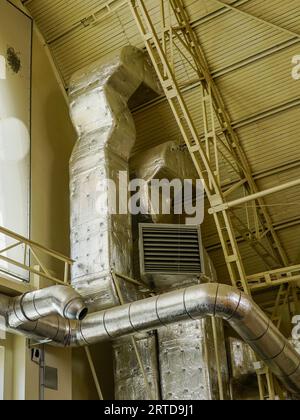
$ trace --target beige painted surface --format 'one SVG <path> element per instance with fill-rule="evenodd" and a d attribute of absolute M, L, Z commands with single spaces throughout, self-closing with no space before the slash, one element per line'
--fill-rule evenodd
<path fill-rule="evenodd" d="M 4 400 L 13 400 L 13 337 L 9 335 L 8 335 L 5 341 L 0 341 L 0 346 L 3 346 L 5 349 L 5 360 L 4 381 Z"/>
<path fill-rule="evenodd" d="M 69 256 L 69 190 L 68 163 L 75 139 L 75 135 L 69 117 L 67 106 L 59 89 L 43 47 L 35 35 L 33 41 L 33 72 L 32 95 L 32 183 L 31 220 L 32 224 L 31 239 Z"/>
<path fill-rule="evenodd" d="M 68 164 L 69 158 L 75 139 L 73 130 L 69 119 L 67 106 L 59 89 L 44 49 L 35 33 L 33 39 L 32 109 L 32 188 L 31 211 L 31 238 L 36 241 L 59 251 L 69 256 L 69 233 Z M 70 400 L 72 396 L 72 362 L 70 350 L 47 348 L 45 358 L 47 366 L 58 368 L 58 391 L 46 390 L 44 398 L 54 400 Z M 27 350 L 26 365 L 26 399 L 33 400 L 38 399 L 38 386 L 39 374 L 38 367 L 30 361 L 30 352 Z M 50 266 L 55 271 L 61 267 Z"/>
<path fill-rule="evenodd" d="M 27 366 L 26 365 L 26 360 L 27 344 L 25 338 L 17 335 L 12 336 L 13 344 L 13 400 L 25 400 L 26 388 L 26 370 Z"/>
<path fill-rule="evenodd" d="M 99 399 L 95 388 L 93 384 L 93 380 L 84 349 L 75 349 L 73 352 L 73 400 L 95 400 Z M 114 399 L 114 390 L 113 369 L 112 352 L 110 343 L 104 343 L 97 345 L 90 348 L 92 357 L 101 389 L 105 400 L 110 400 Z"/>
<path fill-rule="evenodd" d="M 57 349 L 52 347 L 48 347 L 46 351 L 45 360 L 47 366 L 52 367 L 58 369 L 58 391 L 45 390 L 45 400 L 72 400 L 72 351 L 69 349 Z"/>
<path fill-rule="evenodd" d="M 5 341 L 0 340 L 0 346 L 3 346 L 5 349 L 5 358 L 4 381 L 4 400 L 24 400 L 25 394 L 25 370 L 26 340 L 22 337 L 8 334 Z"/>
<path fill-rule="evenodd" d="M 25 399 L 28 400 L 35 400 L 35 401 L 39 399 L 39 366 L 31 361 L 31 351 L 27 349 L 26 354 L 26 358 L 25 362 L 26 366 L 26 378 Z"/>

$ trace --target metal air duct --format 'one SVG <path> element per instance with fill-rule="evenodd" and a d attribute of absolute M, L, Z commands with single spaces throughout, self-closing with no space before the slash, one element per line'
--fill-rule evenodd
<path fill-rule="evenodd" d="M 71 253 L 75 263 L 72 270 L 72 284 L 87 301 L 90 311 L 96 311 L 119 304 L 111 273 L 114 270 L 124 275 L 131 275 L 132 257 L 131 217 L 127 209 L 128 198 L 122 196 L 121 204 L 124 208 L 114 209 L 115 200 L 119 195 L 122 186 L 127 194 L 128 186 L 128 163 L 136 138 L 135 124 L 128 105 L 129 100 L 142 84 L 154 92 L 160 93 L 160 87 L 152 67 L 143 51 L 131 46 L 123 48 L 116 57 L 107 62 L 99 61 L 78 72 L 72 77 L 69 90 L 70 106 L 70 114 L 75 128 L 78 134 L 78 139 L 73 151 L 70 164 L 71 240 Z M 122 284 L 121 289 L 126 301 L 135 300 L 139 298 L 134 287 Z M 108 181 L 114 181 L 115 188 Z"/>
<path fill-rule="evenodd" d="M 52 320 L 50 327 L 45 320 L 39 320 L 37 324 L 24 326 L 22 328 L 61 344 L 73 346 L 84 346 L 165 327 L 180 322 L 203 319 L 208 316 L 220 318 L 228 322 L 240 336 L 257 354 L 292 394 L 300 394 L 300 356 L 289 342 L 271 322 L 259 307 L 246 295 L 230 286 L 214 284 L 205 284 L 190 287 L 180 290 L 113 308 L 101 312 L 88 315 L 82 322 L 72 323 L 62 320 Z"/>
<path fill-rule="evenodd" d="M 197 174 L 188 151 L 173 142 L 167 142 L 134 156 L 130 162 L 132 177 L 140 178 L 145 181 L 139 195 L 142 208 L 149 214 L 133 216 L 134 262 L 135 276 L 142 279 L 147 283 L 153 286 L 162 293 L 184 287 L 216 281 L 217 277 L 210 260 L 202 245 L 200 226 L 182 225 L 183 217 L 172 212 L 169 216 L 152 204 L 151 184 L 153 180 L 162 182 L 166 180 L 177 183 L 197 179 Z M 223 325 L 222 319 L 215 323 L 209 318 L 199 320 L 175 324 L 167 328 L 161 328 L 157 335 L 160 377 L 161 396 L 163 400 L 203 400 L 226 399 L 229 395 L 229 376 Z M 120 381 L 116 373 L 115 382 L 117 386 Z M 186 200 L 186 196 L 182 193 L 182 199 Z M 221 377 L 217 374 L 220 368 Z"/>
<path fill-rule="evenodd" d="M 54 286 L 42 289 L 25 294 L 14 298 L 10 298 L 2 295 L 0 297 L 0 315 L 5 316 L 9 328 L 16 328 L 30 321 L 36 321 L 42 318 L 56 314 L 63 318 L 71 320 L 83 320 L 88 313 L 88 309 L 84 303 L 82 298 L 73 288 L 65 286 Z"/>
<path fill-rule="evenodd" d="M 128 276 L 132 276 L 132 239 L 131 218 L 127 206 L 129 197 L 127 197 L 129 176 L 128 163 L 136 138 L 135 125 L 128 104 L 134 93 L 151 92 L 155 97 L 162 93 L 153 68 L 144 52 L 132 46 L 126 46 L 116 56 L 108 62 L 99 61 L 76 73 L 71 80 L 69 92 L 71 117 L 79 138 L 74 148 L 70 162 L 71 222 L 71 253 L 75 262 L 72 272 L 72 285 L 84 298 L 91 313 L 117 305 L 122 301 L 128 302 L 137 300 L 143 297 L 136 287 L 123 281 L 120 284 L 121 298 L 117 291 L 112 271 Z M 149 381 L 157 390 L 157 364 L 152 364 L 148 370 Z M 147 364 L 148 357 L 144 358 L 144 342 L 136 343 L 142 356 L 143 365 Z M 149 337 L 149 352 L 156 352 L 154 340 Z M 131 370 L 136 371 L 140 370 L 136 354 L 135 361 Z M 136 382 L 132 376 L 131 384 L 127 383 L 127 389 L 134 389 Z M 126 194 L 119 200 L 120 191 Z M 128 366 L 128 375 L 130 378 L 130 366 Z M 122 347 L 119 352 L 122 359 Z M 123 207 L 114 208 L 115 204 Z M 126 345 L 123 352 L 125 357 Z M 143 85 L 145 89 L 139 89 Z"/>

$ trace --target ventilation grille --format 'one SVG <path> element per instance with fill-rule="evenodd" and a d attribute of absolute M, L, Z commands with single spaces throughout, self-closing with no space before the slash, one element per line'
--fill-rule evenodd
<path fill-rule="evenodd" d="M 141 274 L 153 274 L 157 273 L 172 274 L 182 274 L 180 273 L 198 274 L 202 272 L 201 251 L 201 239 L 199 226 L 179 225 L 140 224 L 140 252 Z"/>

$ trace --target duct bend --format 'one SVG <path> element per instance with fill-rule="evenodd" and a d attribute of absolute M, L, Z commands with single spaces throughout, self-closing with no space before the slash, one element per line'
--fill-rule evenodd
<path fill-rule="evenodd" d="M 128 335 L 155 329 L 182 321 L 200 319 L 208 316 L 221 318 L 229 323 L 235 330 L 251 347 L 292 394 L 300 394 L 300 356 L 288 341 L 271 322 L 262 311 L 249 297 L 229 286 L 214 284 L 204 284 L 195 286 L 114 308 L 107 311 L 89 316 L 81 324 L 81 328 L 77 331 L 76 340 L 78 345 L 91 344 L 103 340 L 112 339 Z"/>
<path fill-rule="evenodd" d="M 289 342 L 271 322 L 259 307 L 247 296 L 241 292 L 229 286 L 210 283 L 190 287 L 180 290 L 124 305 L 89 315 L 82 321 L 78 323 L 71 323 L 58 317 L 51 319 L 42 319 L 37 322 L 22 326 L 23 333 L 47 338 L 60 345 L 81 346 L 91 345 L 100 342 L 118 338 L 167 326 L 183 321 L 196 320 L 209 316 L 221 318 L 229 323 L 241 337 L 257 354 L 292 394 L 300 395 L 300 356 Z"/>
<path fill-rule="evenodd" d="M 87 314 L 88 310 L 84 303 L 82 298 L 73 288 L 65 286 L 53 286 L 48 288 L 43 289 L 28 293 L 18 297 L 10 299 L 8 310 L 6 313 L 8 327 L 12 328 L 16 328 L 30 321 L 35 321 L 41 318 L 56 314 L 64 318 L 71 320 L 83 320 Z"/>

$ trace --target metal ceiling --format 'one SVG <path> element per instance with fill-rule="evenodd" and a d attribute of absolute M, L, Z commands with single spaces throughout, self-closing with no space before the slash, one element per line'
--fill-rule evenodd
<path fill-rule="evenodd" d="M 300 0 L 254 0 L 222 1 L 239 9 L 234 11 L 224 7 L 219 0 L 185 0 L 185 5 L 190 15 L 193 27 L 203 47 L 213 76 L 221 91 L 237 133 L 248 158 L 255 179 L 262 190 L 300 177 L 300 150 L 299 146 L 300 126 L 300 83 L 291 77 L 292 57 L 300 53 Z M 122 0 L 24 0 L 24 4 L 30 12 L 47 42 L 66 88 L 70 77 L 77 70 L 98 59 L 112 54 L 125 45 L 131 44 L 142 48 L 144 45 L 126 2 Z M 289 259 L 290 264 L 300 264 L 299 238 L 300 234 L 300 191 L 298 187 L 268 197 L 266 201 L 273 223 Z M 143 105 L 134 111 L 138 137 L 136 152 L 170 140 L 181 141 L 181 135 L 166 100 L 159 99 L 153 103 Z M 197 98 L 198 82 L 190 68 L 178 53 L 175 57 L 175 64 L 182 85 L 186 86 L 185 96 L 200 131 L 202 126 L 202 115 Z M 213 259 L 220 278 L 228 277 L 217 233 L 212 218 L 208 216 L 203 227 L 205 244 Z M 265 266 L 242 239 L 239 244 L 248 275 L 266 270 Z M 156 22 L 159 18 L 159 8 L 157 0 L 148 0 L 151 18 Z M 235 175 L 224 163 L 228 184 L 235 182 Z"/>

